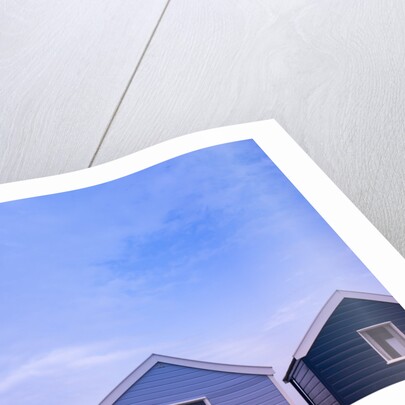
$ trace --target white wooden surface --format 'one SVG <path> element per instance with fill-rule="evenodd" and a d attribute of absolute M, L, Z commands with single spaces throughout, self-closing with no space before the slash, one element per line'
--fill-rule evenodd
<path fill-rule="evenodd" d="M 108 161 L 176 136 L 213 127 L 270 118 L 275 118 L 396 247 L 405 255 L 405 74 L 405 3 L 401 0 L 288 0 L 170 0 L 166 10 L 164 2 L 156 0 L 80 2 L 24 2 L 3 6 L 0 24 L 0 80 L 1 84 L 0 181 L 10 181 L 65 172 Z"/>
<path fill-rule="evenodd" d="M 120 0 L 116 1 L 102 0 L 38 0 L 6 1 L 2 0 L 0 11 L 0 173 L 2 182 L 43 176 L 74 170 L 88 166 L 121 96 L 164 7 L 165 0 Z"/>

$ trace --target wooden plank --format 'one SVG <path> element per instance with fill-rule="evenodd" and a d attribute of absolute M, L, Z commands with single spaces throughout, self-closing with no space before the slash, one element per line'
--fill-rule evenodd
<path fill-rule="evenodd" d="M 166 0 L 116 0 L 77 0 L 65 1 L 43 0 L 23 0 L 25 1 L 3 3 L 0 16 L 0 181 L 4 182 L 43 176 L 87 167 L 95 151 L 124 90 L 165 6 Z"/>
<path fill-rule="evenodd" d="M 330 0 L 312 1 L 206 0 L 172 0 L 126 97 L 95 160 L 96 164 L 108 161 L 170 138 L 202 129 L 263 119 L 275 118 L 401 252 L 405 254 L 405 135 L 405 76 L 403 72 L 405 49 L 404 3 L 400 0 L 362 0 L 351 2 Z"/>

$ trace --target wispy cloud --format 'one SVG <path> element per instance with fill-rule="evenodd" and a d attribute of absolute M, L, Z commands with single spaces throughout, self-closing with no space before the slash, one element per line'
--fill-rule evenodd
<path fill-rule="evenodd" d="M 302 310 L 308 302 L 310 302 L 312 298 L 309 296 L 297 300 L 289 302 L 288 304 L 277 309 L 267 322 L 265 328 L 266 331 L 271 331 L 271 330 L 292 322 L 293 322 L 302 316 Z"/>
<path fill-rule="evenodd" d="M 140 351 L 135 349 L 112 351 L 100 351 L 100 345 L 94 346 L 81 346 L 60 348 L 28 360 L 16 368 L 3 375 L 0 382 L 0 394 L 9 390 L 31 378 L 38 378 L 56 374 L 62 375 L 66 373 L 76 372 L 80 369 L 91 369 L 96 366 L 105 365 L 123 358 L 130 357 Z"/>

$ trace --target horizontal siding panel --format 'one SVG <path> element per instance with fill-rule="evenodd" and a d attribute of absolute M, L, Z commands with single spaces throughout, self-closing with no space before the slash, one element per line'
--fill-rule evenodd
<path fill-rule="evenodd" d="M 341 335 L 337 336 L 336 337 L 336 333 L 332 334 L 331 333 L 327 336 L 322 334 L 320 338 L 316 349 L 318 353 L 324 353 L 332 344 L 336 346 L 340 344 L 344 344 L 345 340 L 350 336 L 357 337 L 357 330 L 366 327 L 370 325 L 370 321 L 368 321 L 362 316 L 357 319 L 351 318 L 352 325 L 356 324 L 356 328 L 354 331 L 353 326 L 347 324 L 345 328 L 339 328 L 339 325 L 333 325 L 336 327 L 335 332 L 338 327 Z M 376 319 L 387 319 L 394 323 L 401 331 L 405 330 L 405 323 L 403 319 L 401 319 L 399 314 L 395 312 L 388 312 L 379 317 L 378 314 L 374 314 Z"/>
<path fill-rule="evenodd" d="M 293 373 L 292 377 L 296 384 L 298 384 L 311 400 L 317 404 L 328 405 L 337 405 L 338 403 L 334 397 L 304 362 L 305 361 L 300 360 L 299 363 Z"/>
<path fill-rule="evenodd" d="M 186 386 L 192 385 L 196 388 L 204 388 L 207 383 L 214 384 L 221 384 L 221 380 L 218 376 L 214 375 L 208 375 L 203 379 L 201 379 L 201 374 L 197 372 L 192 373 L 188 373 L 182 374 L 182 379 L 180 382 L 178 373 L 170 378 L 165 378 L 164 376 L 160 376 L 160 378 L 155 378 L 151 381 L 147 381 L 147 382 L 137 387 L 137 392 L 143 391 L 148 392 L 152 389 L 156 387 L 157 384 L 167 387 L 168 392 L 172 386 L 175 385 L 176 389 Z"/>
<path fill-rule="evenodd" d="M 194 398 L 207 397 L 213 405 L 244 405 L 248 403 L 252 405 L 289 405 L 285 399 L 267 376 L 243 374 L 207 370 L 162 363 L 157 363 L 137 382 L 124 393 L 114 404 L 119 405 L 165 405 L 177 402 L 190 400 Z"/>
<path fill-rule="evenodd" d="M 238 403 L 243 404 L 252 404 L 257 403 L 262 404 L 266 404 L 266 402 L 263 402 L 265 397 L 272 397 L 271 404 L 275 405 L 280 404 L 286 404 L 285 400 L 273 385 L 274 389 L 270 390 L 267 381 L 263 380 L 261 382 L 254 385 L 249 385 L 244 388 L 237 391 Z M 212 400 L 217 399 L 219 404 L 226 405 L 231 405 L 235 403 L 235 389 L 233 388 L 226 394 L 222 391 L 219 397 L 212 396 Z"/>
<path fill-rule="evenodd" d="M 324 347 L 328 347 L 332 342 L 337 344 L 341 341 L 343 336 L 349 335 L 353 333 L 356 333 L 352 325 L 347 323 L 347 318 L 350 317 L 351 321 L 356 324 L 356 328 L 359 329 L 369 326 L 371 317 L 376 320 L 381 319 L 388 319 L 397 324 L 398 328 L 401 330 L 405 330 L 405 320 L 398 308 L 394 307 L 385 309 L 381 308 L 378 310 L 372 308 L 368 311 L 358 313 L 349 316 L 347 313 L 346 319 L 339 322 L 333 322 L 333 324 L 326 324 L 317 339 L 317 350 L 322 351 Z M 400 304 L 384 303 L 379 303 L 381 304 L 394 305 L 396 306 Z M 336 330 L 341 331 L 337 337 Z"/>
<path fill-rule="evenodd" d="M 315 403 L 325 405 L 336 405 L 337 401 L 335 399 L 327 389 L 322 385 L 323 389 L 320 389 L 318 393 L 311 393 L 310 395 L 313 399 Z"/>

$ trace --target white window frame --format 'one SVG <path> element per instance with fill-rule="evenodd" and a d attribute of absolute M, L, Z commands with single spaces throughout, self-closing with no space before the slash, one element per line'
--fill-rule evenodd
<path fill-rule="evenodd" d="M 405 360 L 405 355 L 394 359 L 389 356 L 386 352 L 367 332 L 374 329 L 384 327 L 391 332 L 394 332 L 394 336 L 396 335 L 401 340 L 404 345 L 405 343 L 405 337 L 404 333 L 400 330 L 390 321 L 388 321 L 357 330 L 360 335 L 379 355 L 385 360 L 387 364 L 390 364 Z"/>
<path fill-rule="evenodd" d="M 203 401 L 206 405 L 211 405 L 210 401 L 205 397 L 198 397 L 200 398 L 195 398 L 184 401 L 173 403 L 169 405 L 191 405 L 197 402 Z"/>

